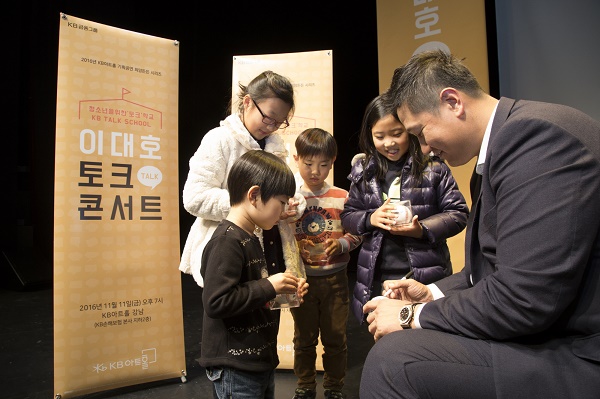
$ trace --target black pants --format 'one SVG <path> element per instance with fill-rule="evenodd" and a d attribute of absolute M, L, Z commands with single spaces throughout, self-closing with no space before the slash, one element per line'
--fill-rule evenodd
<path fill-rule="evenodd" d="M 416 329 L 395 332 L 387 335 L 378 340 L 368 354 L 362 373 L 360 388 L 360 399 L 379 398 L 383 399 L 398 398 L 431 398 L 492 399 L 496 398 L 492 363 L 491 345 L 486 341 L 467 338 L 437 331 Z"/>

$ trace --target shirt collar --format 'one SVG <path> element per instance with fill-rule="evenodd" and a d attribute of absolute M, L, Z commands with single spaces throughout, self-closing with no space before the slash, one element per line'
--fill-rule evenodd
<path fill-rule="evenodd" d="M 490 116 L 484 135 L 482 143 L 478 157 L 476 168 L 476 173 L 481 175 L 483 171 L 483 167 L 485 163 L 487 150 L 492 126 L 498 104 L 496 104 L 492 113 Z"/>

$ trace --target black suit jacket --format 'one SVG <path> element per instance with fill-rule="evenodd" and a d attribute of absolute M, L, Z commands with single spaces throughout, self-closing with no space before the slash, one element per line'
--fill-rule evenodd
<path fill-rule="evenodd" d="M 600 123 L 574 109 L 558 105 L 501 98 L 493 122 L 481 183 L 481 196 L 473 208 L 466 235 L 466 265 L 462 271 L 436 283 L 446 297 L 427 304 L 420 314 L 419 323 L 424 327 L 491 341 L 498 398 L 560 397 L 597 398 L 600 390 Z"/>

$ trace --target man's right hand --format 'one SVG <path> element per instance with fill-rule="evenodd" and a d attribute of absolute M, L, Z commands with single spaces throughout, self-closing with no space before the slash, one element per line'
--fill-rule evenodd
<path fill-rule="evenodd" d="M 430 302 L 434 300 L 432 293 L 427 286 L 413 279 L 401 279 L 399 280 L 387 280 L 382 283 L 384 293 L 388 288 L 392 290 L 388 297 L 394 299 L 399 299 L 411 302 L 419 302 L 423 303 Z"/>

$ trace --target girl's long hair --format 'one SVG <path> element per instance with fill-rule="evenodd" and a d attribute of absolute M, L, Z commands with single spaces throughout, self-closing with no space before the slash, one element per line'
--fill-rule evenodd
<path fill-rule="evenodd" d="M 384 180 L 388 169 L 388 160 L 378 152 L 373 141 L 372 130 L 373 126 L 381 119 L 391 114 L 397 121 L 401 123 L 393 106 L 385 93 L 374 98 L 366 107 L 361 126 L 359 141 L 359 145 L 361 152 L 365 153 L 366 157 L 364 162 L 365 167 L 373 160 L 376 166 L 375 171 L 375 177 L 379 180 Z M 413 160 L 410 173 L 416 185 L 421 185 L 423 172 L 429 161 L 429 156 L 423 153 L 417 137 L 409 134 L 409 145 L 408 152 Z"/>

